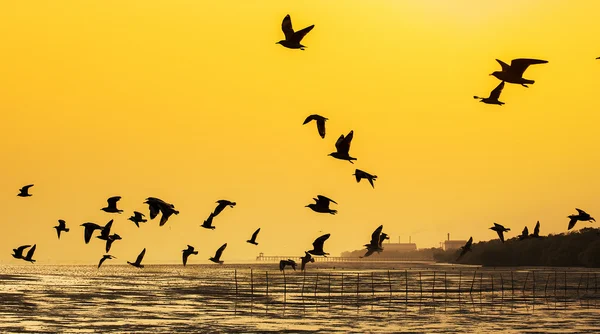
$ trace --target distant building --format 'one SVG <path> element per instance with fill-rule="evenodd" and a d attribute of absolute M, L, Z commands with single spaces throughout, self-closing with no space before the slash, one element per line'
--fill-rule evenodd
<path fill-rule="evenodd" d="M 383 242 L 382 247 L 383 247 L 385 252 L 408 252 L 415 251 L 418 249 L 417 248 L 416 244 L 411 242 L 410 237 L 409 238 L 409 243 L 401 243 L 400 240 L 400 236 L 399 239 L 399 243 Z"/>
<path fill-rule="evenodd" d="M 450 240 L 450 235 L 448 232 L 448 238 L 443 244 L 443 248 L 446 252 L 446 250 L 458 249 L 464 246 L 467 242 L 467 240 Z"/>

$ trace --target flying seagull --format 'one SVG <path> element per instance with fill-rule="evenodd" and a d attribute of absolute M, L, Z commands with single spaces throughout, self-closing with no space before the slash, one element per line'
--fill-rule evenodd
<path fill-rule="evenodd" d="M 383 241 L 389 239 L 389 236 L 385 233 L 382 232 L 380 236 L 379 245 L 379 249 L 380 247 L 383 251 L 383 246 L 382 248 Z"/>
<path fill-rule="evenodd" d="M 183 265 L 186 266 L 188 257 L 193 254 L 196 255 L 198 254 L 198 251 L 195 251 L 193 246 L 187 245 L 188 248 L 183 250 L 182 251 L 182 257 Z"/>
<path fill-rule="evenodd" d="M 219 203 L 213 212 L 213 214 L 215 217 L 220 213 L 228 206 L 230 206 L 232 209 L 236 204 L 236 202 L 232 202 L 227 200 L 219 200 L 215 203 Z"/>
<path fill-rule="evenodd" d="M 595 223 L 595 219 L 589 215 L 589 214 L 584 211 L 580 209 L 576 208 L 579 214 L 575 215 L 569 215 L 568 218 L 570 218 L 569 224 L 568 226 L 568 230 L 572 229 L 575 225 L 577 221 L 594 221 Z"/>
<path fill-rule="evenodd" d="M 315 262 L 314 258 L 309 253 L 305 251 L 305 256 L 301 258 L 301 270 L 305 270 L 305 265 L 309 262 Z"/>
<path fill-rule="evenodd" d="M 112 226 L 113 220 L 111 219 L 102 229 L 100 233 L 100 236 L 97 236 L 97 238 L 103 240 L 107 240 L 109 239 L 110 231 Z"/>
<path fill-rule="evenodd" d="M 59 224 L 59 225 L 53 227 L 56 229 L 58 237 L 58 239 L 60 239 L 61 231 L 64 232 L 69 232 L 69 228 L 66 228 L 66 223 L 64 220 L 60 219 L 58 220 Z"/>
<path fill-rule="evenodd" d="M 214 257 L 210 257 L 209 260 L 215 263 L 222 264 L 225 262 L 221 260 L 220 259 L 223 252 L 227 246 L 227 243 L 225 243 L 217 250 Z"/>
<path fill-rule="evenodd" d="M 178 215 L 179 211 L 175 210 L 174 205 L 169 203 L 167 203 L 160 199 L 152 197 L 148 197 L 144 203 L 149 205 L 150 215 L 150 219 L 154 219 L 160 211 L 162 214 L 159 226 L 163 226 L 167 221 L 169 217 L 173 214 Z"/>
<path fill-rule="evenodd" d="M 539 221 L 537 221 L 536 226 L 535 226 L 533 234 L 530 235 L 530 237 L 535 238 L 540 238 L 539 233 L 540 225 Z"/>
<path fill-rule="evenodd" d="M 23 259 L 23 250 L 27 248 L 32 246 L 30 245 L 24 245 L 14 249 L 13 250 L 14 254 L 11 254 L 14 258 L 19 259 Z"/>
<path fill-rule="evenodd" d="M 259 232 L 260 232 L 260 228 L 259 228 L 252 234 L 251 239 L 247 240 L 246 242 L 256 245 L 258 245 L 257 241 L 256 243 L 256 238 Z"/>
<path fill-rule="evenodd" d="M 129 218 L 127 219 L 135 223 L 135 224 L 139 229 L 139 223 L 144 223 L 148 221 L 142 217 L 145 217 L 145 215 L 139 212 L 135 211 L 134 211 L 134 216 L 132 216 Z"/>
<path fill-rule="evenodd" d="M 213 219 L 214 217 L 214 213 L 211 213 L 207 219 L 205 220 L 201 226 L 202 227 L 208 229 L 215 229 L 215 228 L 212 224 Z"/>
<path fill-rule="evenodd" d="M 121 213 L 124 211 L 117 208 L 117 202 L 122 198 L 119 196 L 114 196 L 107 199 L 108 206 L 107 207 L 100 209 L 102 210 L 109 213 Z"/>
<path fill-rule="evenodd" d="M 456 261 L 456 262 L 460 260 L 468 251 L 472 251 L 471 246 L 472 248 L 473 239 L 471 236 L 470 238 L 467 242 L 462 248 L 461 246 L 461 252 L 459 256 Z"/>
<path fill-rule="evenodd" d="M 531 65 L 549 63 L 545 60 L 532 59 L 520 58 L 518 59 L 513 59 L 511 62 L 511 66 L 498 59 L 495 60 L 502 66 L 502 71 L 496 71 L 490 74 L 500 80 L 515 84 L 519 84 L 525 87 L 528 87 L 527 84 L 534 84 L 535 80 L 529 80 L 522 77 L 526 69 Z"/>
<path fill-rule="evenodd" d="M 280 271 L 284 271 L 286 265 L 287 266 L 291 266 L 295 272 L 296 268 L 296 263 L 294 260 L 288 259 L 286 260 L 281 260 L 279 264 L 279 267 Z"/>
<path fill-rule="evenodd" d="M 481 102 L 488 104 L 494 104 L 502 106 L 504 102 L 498 100 L 502 91 L 504 87 L 505 83 L 503 80 L 497 87 L 492 90 L 489 96 L 490 97 L 485 98 L 485 97 L 474 96 L 474 99 L 480 99 L 480 103 Z"/>
<path fill-rule="evenodd" d="M 527 226 L 526 225 L 522 232 L 522 234 L 518 236 L 518 239 L 521 240 L 527 239 L 529 236 L 529 234 Z"/>
<path fill-rule="evenodd" d="M 349 154 L 350 145 L 353 138 L 353 130 L 351 130 L 347 136 L 341 135 L 335 143 L 336 151 L 328 155 L 341 160 L 346 160 L 353 164 L 353 160 L 357 160 L 357 158 L 351 157 Z"/>
<path fill-rule="evenodd" d="M 374 188 L 374 182 L 377 178 L 377 176 L 376 175 L 372 175 L 364 171 L 357 169 L 356 169 L 354 175 L 358 184 L 363 178 L 368 180 L 372 187 Z"/>
<path fill-rule="evenodd" d="M 282 30 L 285 36 L 285 39 L 278 42 L 275 44 L 279 44 L 287 48 L 294 49 L 299 49 L 304 50 L 305 46 L 300 43 L 304 36 L 314 28 L 314 25 L 309 26 L 301 30 L 295 32 L 293 29 L 291 19 L 289 14 L 285 16 L 282 22 Z"/>
<path fill-rule="evenodd" d="M 100 260 L 97 268 L 99 269 L 101 265 L 102 265 L 105 260 L 110 259 L 117 258 L 111 255 L 107 254 L 108 255 L 104 255 Z"/>
<path fill-rule="evenodd" d="M 510 228 L 506 228 L 500 224 L 494 223 L 494 226 L 489 229 L 496 231 L 501 241 L 504 243 L 504 232 L 510 231 Z"/>
<path fill-rule="evenodd" d="M 29 185 L 23 186 L 19 191 L 21 192 L 16 196 L 23 197 L 28 197 L 32 196 L 32 195 L 28 193 L 29 188 L 30 188 L 35 185 L 31 184 Z"/>
<path fill-rule="evenodd" d="M 303 123 L 303 125 L 308 123 L 314 120 L 316 122 L 319 135 L 322 137 L 320 138 L 325 138 L 326 133 L 325 126 L 325 121 L 329 119 L 316 114 L 311 114 L 313 115 L 308 116 Z"/>
<path fill-rule="evenodd" d="M 381 247 L 381 242 L 380 238 L 383 227 L 383 225 L 381 225 L 372 233 L 370 242 L 371 243 L 363 245 L 367 248 L 367 252 L 364 256 L 360 257 L 367 257 L 371 255 L 375 252 L 379 253 L 383 250 Z"/>
<path fill-rule="evenodd" d="M 321 195 L 318 195 L 317 198 L 313 198 L 313 201 L 314 199 L 316 203 L 312 203 L 304 207 L 308 207 L 314 211 L 320 213 L 329 213 L 333 215 L 337 214 L 337 210 L 333 210 L 329 208 L 330 201 L 331 202 L 336 204 L 338 203 L 331 199 Z"/>
<path fill-rule="evenodd" d="M 313 249 L 307 252 L 313 255 L 322 256 L 327 257 L 325 256 L 330 254 L 323 251 L 324 242 L 330 237 L 330 234 L 326 234 L 317 238 L 313 243 Z"/>
<path fill-rule="evenodd" d="M 92 235 L 95 230 L 101 230 L 104 228 L 94 223 L 88 222 L 83 224 L 79 225 L 81 226 L 84 226 L 84 239 L 86 244 L 88 244 L 92 236 Z"/>
<path fill-rule="evenodd" d="M 25 257 L 23 260 L 33 263 L 37 260 L 32 259 L 33 256 L 36 249 L 36 244 L 34 244 L 28 251 Z"/>
<path fill-rule="evenodd" d="M 142 261 L 146 251 L 145 247 L 138 256 L 135 262 L 134 263 L 127 261 L 127 263 L 133 266 L 140 268 L 144 268 L 144 265 L 141 264 Z"/>
<path fill-rule="evenodd" d="M 106 241 L 106 245 L 105 249 L 107 253 L 110 251 L 112 243 L 117 240 L 122 240 L 122 239 L 119 235 L 115 233 L 115 234 L 108 236 L 108 238 Z"/>

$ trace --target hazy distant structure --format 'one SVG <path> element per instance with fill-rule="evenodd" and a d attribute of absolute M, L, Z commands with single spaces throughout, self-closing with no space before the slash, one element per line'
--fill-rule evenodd
<path fill-rule="evenodd" d="M 519 84 L 525 87 L 528 87 L 527 84 L 534 84 L 535 80 L 529 80 L 522 77 L 526 69 L 531 65 L 548 63 L 548 61 L 535 59 L 520 58 L 518 59 L 513 59 L 511 62 L 511 66 L 498 59 L 495 60 L 502 66 L 502 71 L 496 71 L 490 74 L 500 80 L 515 84 Z"/>
<path fill-rule="evenodd" d="M 499 99 L 500 95 L 504 87 L 505 83 L 503 80 L 496 88 L 492 90 L 489 96 L 490 97 L 485 98 L 485 97 L 474 96 L 474 99 L 480 99 L 480 103 L 481 102 L 488 104 L 493 104 L 502 106 L 502 105 L 506 103 L 499 101 Z"/>
<path fill-rule="evenodd" d="M 447 240 L 444 241 L 442 248 L 445 250 L 459 249 L 468 241 L 466 240 L 451 240 L 450 237 L 450 233 L 448 233 L 447 236 Z"/>
<path fill-rule="evenodd" d="M 289 14 L 284 17 L 282 24 L 282 30 L 284 34 L 285 39 L 275 43 L 279 44 L 287 48 L 294 49 L 299 49 L 304 50 L 305 46 L 300 43 L 304 36 L 314 28 L 314 24 L 298 31 L 293 30 L 291 18 Z"/>

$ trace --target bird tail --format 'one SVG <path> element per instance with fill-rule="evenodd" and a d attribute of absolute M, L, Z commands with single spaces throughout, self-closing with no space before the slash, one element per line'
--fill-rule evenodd
<path fill-rule="evenodd" d="M 192 254 L 197 255 L 198 253 L 198 251 L 194 251 L 193 253 L 192 251 Z"/>
<path fill-rule="evenodd" d="M 481 97 L 475 96 L 472 97 L 475 99 L 481 99 Z"/>
<path fill-rule="evenodd" d="M 69 232 L 70 229 L 69 228 L 65 228 L 64 231 L 65 232 Z"/>
<path fill-rule="evenodd" d="M 177 215 L 179 214 L 179 211 L 175 210 L 174 209 L 174 214 Z"/>

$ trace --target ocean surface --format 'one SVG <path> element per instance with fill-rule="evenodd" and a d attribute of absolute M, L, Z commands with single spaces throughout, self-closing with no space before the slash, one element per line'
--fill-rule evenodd
<path fill-rule="evenodd" d="M 98 270 L 95 265 L 0 265 L 0 333 L 85 333 L 100 332 L 151 333 L 255 333 L 278 332 L 303 333 L 388 333 L 392 332 L 433 333 L 459 332 L 472 333 L 502 332 L 587 333 L 600 331 L 600 316 L 598 282 L 600 271 L 581 268 L 486 268 L 418 263 L 310 263 L 306 272 L 289 268 L 283 274 L 275 263 L 208 265 L 147 265 L 143 270 L 129 266 L 107 264 Z"/>

